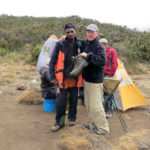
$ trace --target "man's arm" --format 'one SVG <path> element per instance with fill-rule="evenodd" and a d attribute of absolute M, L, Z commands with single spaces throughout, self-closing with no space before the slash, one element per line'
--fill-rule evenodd
<path fill-rule="evenodd" d="M 109 73 L 111 76 L 115 76 L 114 75 L 117 69 L 118 65 L 117 59 L 118 55 L 117 57 L 117 53 L 114 49 L 111 53 L 111 68 Z"/>
<path fill-rule="evenodd" d="M 50 76 L 49 71 L 46 71 L 45 73 L 45 77 L 50 83 L 51 81 L 51 80 Z"/>
<path fill-rule="evenodd" d="M 90 52 L 87 54 L 86 59 L 88 62 L 96 66 L 102 66 L 106 64 L 106 59 L 107 61 L 106 54 L 104 47 L 101 45 L 97 48 L 96 53 Z"/>

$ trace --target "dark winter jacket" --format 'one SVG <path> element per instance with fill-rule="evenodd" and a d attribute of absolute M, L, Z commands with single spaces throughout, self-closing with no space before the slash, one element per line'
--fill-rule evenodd
<path fill-rule="evenodd" d="M 50 81 L 49 67 L 45 66 L 43 66 L 43 68 L 42 66 L 40 70 L 41 78 L 41 86 L 40 84 L 41 88 L 42 97 L 48 99 L 55 99 L 56 98 L 56 94 L 57 86 L 52 84 L 50 84 L 51 79 Z"/>
<path fill-rule="evenodd" d="M 103 82 L 104 74 L 104 67 L 106 63 L 106 53 L 104 48 L 100 43 L 97 38 L 95 39 L 94 40 L 89 42 L 87 40 L 86 45 L 85 52 L 88 54 L 86 58 L 86 59 L 89 63 L 89 65 L 84 69 L 83 76 L 84 80 L 88 82 L 97 83 L 101 83 Z"/>
<path fill-rule="evenodd" d="M 67 78 L 64 76 L 67 71 L 67 73 L 72 70 L 69 69 L 72 68 L 72 64 L 65 64 L 69 62 L 73 55 L 74 56 L 78 55 L 79 53 L 83 51 L 83 47 L 84 48 L 81 40 L 77 38 L 75 39 L 75 43 L 73 48 L 73 52 L 68 54 L 67 51 L 67 50 L 71 49 L 68 46 L 68 41 L 67 37 L 64 41 L 60 42 L 57 43 L 55 47 L 51 58 L 50 65 L 50 74 L 51 80 L 57 80 L 59 84 L 59 88 L 61 88 L 76 87 L 74 86 L 81 87 L 82 85 L 82 76 L 80 75 L 77 79 L 75 78 Z M 67 60 L 66 58 L 67 56 Z"/>

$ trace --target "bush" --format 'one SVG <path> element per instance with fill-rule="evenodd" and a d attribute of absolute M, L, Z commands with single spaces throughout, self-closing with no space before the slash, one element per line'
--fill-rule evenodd
<path fill-rule="evenodd" d="M 28 62 L 25 63 L 32 64 L 36 64 L 38 59 L 38 55 L 39 56 L 42 45 L 43 44 L 40 44 L 36 45 L 36 46 L 31 52 L 31 57 L 28 61 Z"/>
<path fill-rule="evenodd" d="M 140 62 L 150 62 L 150 32 L 141 32 L 134 30 L 128 29 L 125 25 L 124 27 L 111 24 L 101 23 L 98 21 L 90 19 L 82 18 L 78 16 L 62 17 L 58 18 L 54 17 L 50 17 L 46 18 L 42 17 L 37 18 L 35 17 L 27 17 L 29 16 L 21 17 L 10 16 L 4 15 L 0 15 L 0 55 L 2 56 L 8 54 L 12 52 L 27 52 L 25 53 L 32 56 L 28 63 L 36 63 L 41 46 L 40 43 L 46 40 L 50 35 L 55 34 L 59 39 L 64 33 L 64 26 L 67 22 L 71 22 L 76 25 L 77 37 L 82 39 L 86 39 L 85 29 L 86 31 L 86 26 L 92 23 L 96 24 L 98 26 L 100 33 L 99 37 L 103 37 L 107 38 L 110 45 L 117 50 L 119 56 L 126 57 L 129 61 L 133 60 Z"/>
<path fill-rule="evenodd" d="M 7 54 L 7 50 L 4 48 L 0 48 L 0 56 L 5 56 Z"/>

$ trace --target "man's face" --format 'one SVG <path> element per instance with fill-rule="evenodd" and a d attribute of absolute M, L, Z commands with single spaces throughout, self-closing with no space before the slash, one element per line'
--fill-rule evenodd
<path fill-rule="evenodd" d="M 87 29 L 86 34 L 88 41 L 92 41 L 93 40 L 97 37 L 98 37 L 98 32 L 92 31 L 93 30 L 88 30 Z"/>
<path fill-rule="evenodd" d="M 68 39 L 74 39 L 76 35 L 76 32 L 73 28 L 69 28 L 65 30 L 66 34 L 66 37 L 68 37 Z"/>
<path fill-rule="evenodd" d="M 105 47 L 103 48 L 107 49 L 107 43 L 100 43 Z"/>

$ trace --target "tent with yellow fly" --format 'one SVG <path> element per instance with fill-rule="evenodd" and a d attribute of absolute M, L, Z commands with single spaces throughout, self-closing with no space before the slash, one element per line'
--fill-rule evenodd
<path fill-rule="evenodd" d="M 118 62 L 118 67 L 115 75 L 116 79 L 121 80 L 120 85 L 119 83 L 118 91 L 114 94 L 115 98 L 115 101 L 118 108 L 119 109 L 123 111 L 125 111 L 130 108 L 134 107 L 148 104 L 148 103 L 145 99 L 144 97 L 132 81 L 125 68 L 123 64 L 119 59 Z"/>

